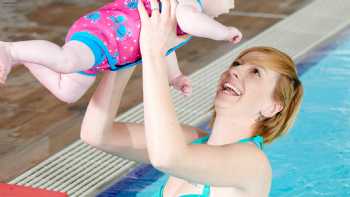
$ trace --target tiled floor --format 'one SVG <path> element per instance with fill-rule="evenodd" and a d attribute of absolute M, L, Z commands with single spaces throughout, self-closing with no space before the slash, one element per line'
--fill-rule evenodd
<path fill-rule="evenodd" d="M 20 66 L 13 70 L 5 87 L 1 87 L 0 92 L 0 182 L 8 181 L 55 153 L 74 141 L 78 139 L 80 126 L 84 111 L 94 87 L 77 103 L 69 105 L 61 102 L 40 85 L 24 67 Z M 34 39 L 46 39 L 62 45 L 68 26 L 79 16 L 109 1 L 93 0 L 72 0 L 68 1 L 52 0 L 38 0 L 34 1 L 18 0 L 5 0 L 0 2 L 0 27 L 0 40 L 11 41 Z M 236 0 L 236 9 L 229 14 L 219 18 L 220 22 L 238 27 L 243 33 L 245 37 L 244 42 L 312 1 L 310 0 Z M 227 43 L 196 38 L 189 44 L 178 51 L 178 57 L 184 73 L 190 74 L 197 70 L 233 47 L 235 47 Z M 141 68 L 138 68 L 128 86 L 121 108 L 121 113 L 142 101 Z"/>

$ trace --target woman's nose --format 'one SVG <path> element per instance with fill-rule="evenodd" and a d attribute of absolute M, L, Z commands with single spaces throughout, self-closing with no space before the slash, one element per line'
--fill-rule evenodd
<path fill-rule="evenodd" d="M 230 69 L 229 73 L 231 77 L 236 77 L 234 78 L 239 79 L 240 78 L 239 75 L 238 71 L 235 69 Z"/>

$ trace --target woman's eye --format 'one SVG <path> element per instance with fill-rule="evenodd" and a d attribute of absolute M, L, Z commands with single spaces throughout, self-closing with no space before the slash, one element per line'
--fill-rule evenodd
<path fill-rule="evenodd" d="M 254 68 L 252 69 L 252 73 L 259 77 L 261 77 L 261 74 L 259 70 L 260 69 Z"/>
<path fill-rule="evenodd" d="M 238 61 L 234 61 L 231 66 L 231 67 L 235 67 L 240 66 L 240 63 Z"/>

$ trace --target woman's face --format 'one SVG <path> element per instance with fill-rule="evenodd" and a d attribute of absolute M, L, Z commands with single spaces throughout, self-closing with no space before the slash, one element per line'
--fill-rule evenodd
<path fill-rule="evenodd" d="M 215 109 L 217 113 L 224 112 L 239 118 L 243 118 L 256 119 L 261 114 L 266 117 L 271 117 L 277 113 L 273 110 L 281 110 L 276 108 L 276 103 L 273 98 L 274 89 L 279 78 L 280 74 L 265 67 L 258 65 L 259 60 L 262 56 L 262 54 L 257 52 L 250 52 L 233 63 L 229 69 L 222 74 L 219 84 L 215 101 Z"/>

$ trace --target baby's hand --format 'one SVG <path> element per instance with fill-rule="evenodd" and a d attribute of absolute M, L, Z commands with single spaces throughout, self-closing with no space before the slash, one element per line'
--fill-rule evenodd
<path fill-rule="evenodd" d="M 185 76 L 181 74 L 175 78 L 174 78 L 170 81 L 170 85 L 171 85 L 177 90 L 181 92 L 184 96 L 188 96 L 191 95 L 192 91 L 192 86 L 191 82 L 188 77 Z"/>
<path fill-rule="evenodd" d="M 228 29 L 227 33 L 228 32 L 227 40 L 235 44 L 239 43 L 242 39 L 243 35 L 242 34 L 237 28 L 233 27 L 227 27 Z"/>

